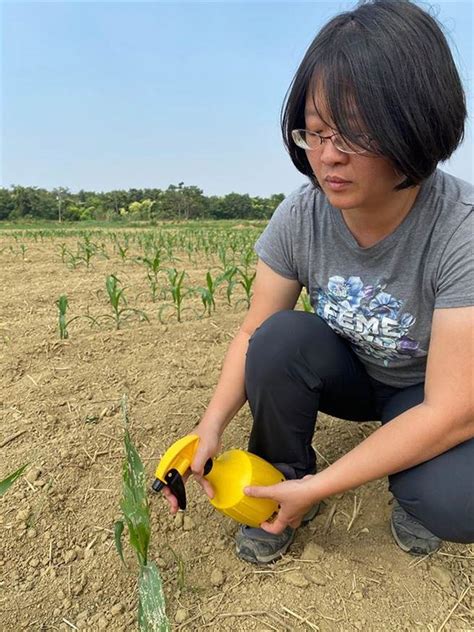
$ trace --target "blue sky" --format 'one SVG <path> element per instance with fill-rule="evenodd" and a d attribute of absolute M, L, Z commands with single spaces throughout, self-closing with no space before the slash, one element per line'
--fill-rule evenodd
<path fill-rule="evenodd" d="M 232 191 L 254 195 L 287 194 L 306 179 L 293 166 L 283 146 L 279 126 L 280 109 L 288 87 L 306 49 L 322 25 L 339 12 L 354 6 L 354 2 L 197 2 L 0 2 L 2 43 L 1 98 L 1 187 L 16 184 L 53 188 L 57 186 L 98 191 L 149 187 L 164 188 L 180 182 L 201 187 L 206 195 L 223 195 Z M 473 115 L 473 50 L 472 46 L 473 2 L 442 1 L 429 4 L 445 28 L 469 98 L 469 116 Z M 465 143 L 443 169 L 472 182 L 473 162 L 473 134 L 471 121 Z"/>

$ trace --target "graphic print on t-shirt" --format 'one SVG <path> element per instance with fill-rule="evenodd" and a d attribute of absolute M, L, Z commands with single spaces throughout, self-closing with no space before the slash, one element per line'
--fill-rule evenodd
<path fill-rule="evenodd" d="M 419 343 L 407 334 L 417 321 L 413 315 L 402 310 L 403 302 L 385 291 L 386 284 L 365 285 L 359 276 L 351 276 L 347 279 L 341 276 L 330 276 L 326 289 L 318 288 L 315 298 L 315 313 L 326 321 L 331 328 L 348 340 L 363 353 L 383 360 L 385 366 L 389 365 L 389 360 L 410 357 L 426 356 L 427 352 L 419 347 Z"/>

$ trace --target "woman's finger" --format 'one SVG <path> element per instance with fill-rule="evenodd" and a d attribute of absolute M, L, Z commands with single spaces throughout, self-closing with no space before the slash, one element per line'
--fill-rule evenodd
<path fill-rule="evenodd" d="M 244 491 L 245 495 L 252 497 L 261 498 L 265 498 L 269 499 L 278 500 L 274 496 L 274 485 L 268 486 L 251 486 L 245 487 L 243 491 Z"/>
<path fill-rule="evenodd" d="M 211 483 L 204 478 L 198 475 L 194 475 L 194 477 L 196 481 L 203 489 L 206 494 L 210 499 L 214 497 L 214 491 L 212 486 Z"/>

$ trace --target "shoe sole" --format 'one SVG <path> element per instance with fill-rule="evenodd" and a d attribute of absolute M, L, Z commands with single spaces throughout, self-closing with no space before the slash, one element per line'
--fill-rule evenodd
<path fill-rule="evenodd" d="M 429 555 L 438 551 L 440 547 L 439 545 L 436 550 L 431 551 L 423 551 L 415 547 L 410 548 L 402 543 L 397 534 L 394 525 L 392 518 L 390 522 L 391 527 L 391 531 L 394 539 L 400 549 L 414 556 L 424 556 Z"/>
<path fill-rule="evenodd" d="M 268 564 L 273 562 L 281 558 L 287 551 L 289 547 L 293 541 L 295 536 L 295 531 L 294 531 L 290 540 L 277 552 L 271 555 L 267 556 L 261 556 L 257 558 L 249 553 L 248 555 L 243 551 L 239 550 L 238 546 L 236 546 L 236 553 L 239 558 L 247 562 L 255 564 Z"/>

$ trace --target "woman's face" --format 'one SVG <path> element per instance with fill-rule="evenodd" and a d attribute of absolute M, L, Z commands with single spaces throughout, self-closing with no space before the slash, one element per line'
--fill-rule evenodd
<path fill-rule="evenodd" d="M 403 181 L 403 177 L 396 173 L 389 160 L 379 156 L 350 154 L 342 152 L 335 147 L 331 140 L 327 140 L 315 149 L 305 152 L 313 172 L 330 203 L 337 208 L 344 209 L 365 209 L 380 208 L 380 203 L 387 202 L 387 198 L 398 194 L 392 190 L 396 185 Z M 336 130 L 324 124 L 315 111 L 312 92 L 310 90 L 306 99 L 305 116 L 305 126 L 307 130 L 318 132 L 324 136 L 331 136 Z M 348 182 L 339 186 L 330 184 L 330 178 L 339 178 Z M 328 119 L 323 109 L 321 113 L 326 121 Z"/>

